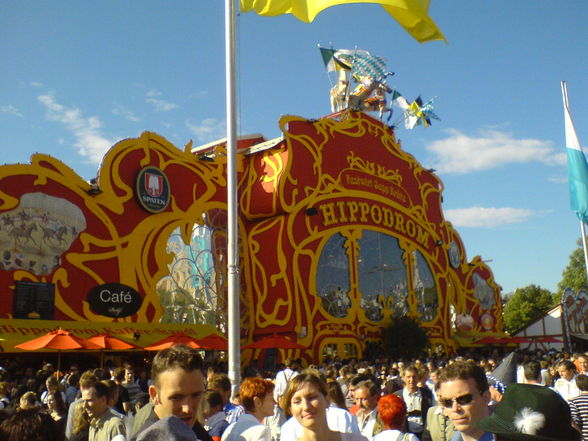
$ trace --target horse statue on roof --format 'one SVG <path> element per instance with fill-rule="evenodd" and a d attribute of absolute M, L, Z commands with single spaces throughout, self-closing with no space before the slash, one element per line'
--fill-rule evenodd
<path fill-rule="evenodd" d="M 387 108 L 386 93 L 392 93 L 392 89 L 387 84 L 385 78 L 394 74 L 388 71 L 383 79 L 379 79 L 367 76 L 359 78 L 359 83 L 349 96 L 349 108 L 356 111 L 360 111 L 379 112 L 379 118 L 382 119 L 384 112 L 390 111 L 389 120 L 392 113 L 392 108 Z"/>

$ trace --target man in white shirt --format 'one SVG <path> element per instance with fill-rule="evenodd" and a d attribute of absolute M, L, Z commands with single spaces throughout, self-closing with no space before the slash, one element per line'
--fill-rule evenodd
<path fill-rule="evenodd" d="M 575 380 L 576 369 L 574 363 L 568 360 L 563 360 L 558 364 L 557 368 L 560 378 L 555 383 L 553 389 L 561 395 L 566 401 L 579 395 L 580 391 L 576 385 Z"/>
<path fill-rule="evenodd" d="M 357 414 L 358 422 L 361 434 L 370 440 L 375 435 L 374 428 L 378 414 L 377 411 L 377 405 L 380 389 L 378 385 L 373 380 L 367 380 L 362 382 L 361 382 L 356 386 L 354 394 L 355 401 L 359 408 Z"/>
<path fill-rule="evenodd" d="M 405 368 L 402 374 L 402 379 L 404 384 L 404 388 L 394 393 L 403 399 L 407 408 L 407 426 L 408 432 L 415 434 L 420 440 L 426 425 L 426 418 L 429 408 L 434 404 L 433 393 L 428 387 L 417 387 L 420 379 L 418 369 L 414 366 L 410 366 Z"/>
<path fill-rule="evenodd" d="M 289 382 L 299 373 L 297 372 L 298 366 L 298 362 L 293 359 L 286 359 L 285 362 L 286 367 L 282 370 L 277 373 L 274 381 L 275 385 L 274 394 L 274 398 L 277 404 L 281 407 L 281 398 L 285 393 L 287 389 Z"/>

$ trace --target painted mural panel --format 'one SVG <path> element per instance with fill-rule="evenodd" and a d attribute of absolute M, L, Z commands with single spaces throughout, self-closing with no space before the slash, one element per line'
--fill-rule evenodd
<path fill-rule="evenodd" d="M 51 284 L 54 288 L 54 320 L 157 322 L 164 313 L 155 288 L 159 280 L 168 273 L 168 266 L 173 256 L 166 250 L 169 235 L 177 230 L 185 242 L 190 243 L 193 224 L 202 222 L 202 214 L 207 211 L 225 207 L 222 196 L 224 164 L 197 160 L 187 147 L 183 152 L 155 134 L 145 133 L 140 138 L 121 141 L 107 152 L 96 179 L 90 184 L 60 161 L 46 155 L 34 154 L 30 164 L 7 165 L 0 167 L 0 248 L 3 258 L 0 282 L 0 318 L 11 318 L 14 308 L 16 282 Z M 90 306 L 88 297 L 95 288 L 112 284 L 131 289 L 139 294 L 140 306 L 128 316 L 119 318 L 99 311 L 121 310 L 116 304 Z M 162 210 L 156 213 L 146 210 L 138 199 L 142 183 L 151 202 L 161 205 L 158 198 L 165 197 Z M 124 301 L 127 297 L 118 294 L 96 297 L 107 302 Z M 149 179 L 138 179 L 143 170 L 154 170 Z M 164 181 L 170 194 L 159 192 Z"/>
<path fill-rule="evenodd" d="M 82 211 L 77 206 L 65 199 L 52 196 L 38 192 L 23 194 L 17 208 L 3 212 L 0 218 L 0 252 L 2 256 L 1 266 L 7 270 L 26 270 L 37 276 L 47 275 L 59 267 L 63 253 L 70 248 L 73 242 L 86 227 L 86 220 Z"/>

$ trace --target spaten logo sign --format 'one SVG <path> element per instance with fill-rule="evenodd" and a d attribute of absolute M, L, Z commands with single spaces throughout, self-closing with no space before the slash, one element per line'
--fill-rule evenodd
<path fill-rule="evenodd" d="M 170 190 L 169 183 L 166 176 L 162 171 L 155 167 L 151 166 L 142 169 L 137 176 L 136 187 L 137 198 L 140 205 L 146 210 L 152 213 L 157 213 L 165 210 L 169 202 L 170 196 Z"/>

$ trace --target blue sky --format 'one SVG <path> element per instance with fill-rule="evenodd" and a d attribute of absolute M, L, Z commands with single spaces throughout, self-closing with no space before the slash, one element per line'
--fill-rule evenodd
<path fill-rule="evenodd" d="M 479 255 L 488 260 L 497 281 L 507 292 L 534 283 L 554 291 L 580 234 L 578 221 L 569 208 L 566 177 L 564 123 L 560 81 L 567 81 L 571 110 L 582 146 L 588 138 L 588 5 L 587 1 L 508 0 L 432 0 L 430 13 L 449 41 L 418 44 L 377 5 L 349 5 L 327 9 L 310 25 L 288 16 L 268 18 L 248 13 L 237 17 L 238 41 L 239 134 L 260 133 L 270 138 L 280 135 L 276 121 L 285 113 L 314 118 L 330 113 L 328 95 L 330 85 L 316 45 L 362 49 L 388 59 L 388 68 L 397 74 L 388 82 L 407 97 L 436 98 L 435 109 L 441 119 L 428 128 L 397 129 L 403 147 L 426 166 L 435 168 L 445 185 L 443 209 L 463 238 L 469 259 Z M 113 143 L 149 130 L 159 133 L 180 148 L 192 139 L 196 146 L 225 136 L 224 7 L 223 1 L 187 0 L 165 1 L 5 0 L 0 3 L 0 150 L 3 163 L 28 162 L 31 154 L 42 151 L 62 160 L 87 180 L 95 176 L 102 155 Z"/>

